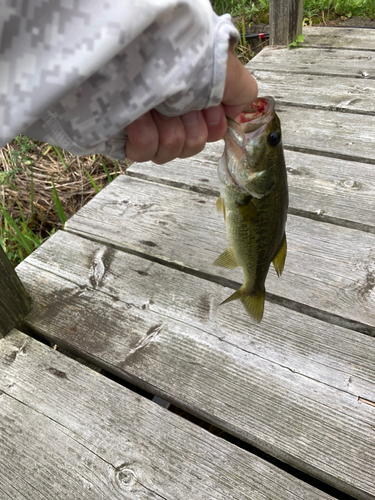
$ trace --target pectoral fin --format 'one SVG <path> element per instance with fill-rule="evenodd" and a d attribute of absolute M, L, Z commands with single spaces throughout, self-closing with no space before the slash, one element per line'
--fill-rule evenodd
<path fill-rule="evenodd" d="M 273 169 L 269 169 L 261 172 L 257 172 L 253 177 L 251 181 L 247 186 L 248 190 L 253 197 L 260 199 L 266 195 L 270 193 L 276 183 L 277 177 L 276 173 Z"/>
<path fill-rule="evenodd" d="M 247 197 L 244 203 L 237 203 L 238 208 L 242 217 L 246 224 L 250 225 L 254 225 L 258 219 L 258 215 L 256 209 L 251 200 L 251 197 Z"/>
<path fill-rule="evenodd" d="M 219 213 L 222 212 L 224 217 L 224 222 L 226 217 L 225 210 L 225 205 L 223 200 L 221 196 L 220 195 L 216 202 L 216 208 Z"/>
<path fill-rule="evenodd" d="M 248 295 L 243 289 L 242 287 L 220 304 L 220 305 L 239 299 L 252 319 L 258 323 L 260 323 L 262 319 L 264 310 L 265 292 L 265 288 L 257 294 L 252 296 Z"/>
<path fill-rule="evenodd" d="M 239 267 L 239 265 L 236 260 L 234 256 L 233 252 L 229 246 L 214 262 L 214 265 L 228 269 L 234 269 L 238 267 Z"/>
<path fill-rule="evenodd" d="M 280 277 L 283 271 L 287 252 L 287 246 L 286 235 L 284 234 L 283 240 L 281 245 L 272 262 L 275 269 L 279 277 Z"/>

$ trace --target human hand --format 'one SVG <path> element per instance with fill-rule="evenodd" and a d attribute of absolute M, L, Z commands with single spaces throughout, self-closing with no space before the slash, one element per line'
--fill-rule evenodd
<path fill-rule="evenodd" d="M 224 92 L 221 105 L 200 111 L 192 111 L 177 117 L 168 117 L 155 110 L 151 110 L 127 127 L 126 154 L 130 160 L 142 162 L 151 160 L 159 165 L 177 158 L 185 158 L 195 155 L 205 147 L 206 142 L 213 142 L 222 138 L 226 132 L 227 126 L 226 116 L 234 119 L 249 105 L 257 98 L 257 85 L 254 79 L 237 58 L 233 47 L 228 52 L 227 71 Z"/>

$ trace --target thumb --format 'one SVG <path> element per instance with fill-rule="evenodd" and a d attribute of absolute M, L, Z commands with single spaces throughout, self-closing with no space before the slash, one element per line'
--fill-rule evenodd
<path fill-rule="evenodd" d="M 234 48 L 230 46 L 228 54 L 226 78 L 222 102 L 226 115 L 234 119 L 257 98 L 258 90 L 257 84 L 255 80 L 237 58 Z"/>

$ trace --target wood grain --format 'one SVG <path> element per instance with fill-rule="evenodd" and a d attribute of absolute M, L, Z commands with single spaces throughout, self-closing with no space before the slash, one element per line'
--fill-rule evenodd
<path fill-rule="evenodd" d="M 375 185 L 374 166 L 362 163 L 353 162 L 285 150 L 285 157 L 288 174 L 290 212 L 319 220 L 333 222 L 339 225 L 375 232 Z M 218 143 L 207 144 L 205 150 L 192 158 L 174 160 L 164 165 L 157 165 L 151 162 L 139 163 L 133 163 L 127 171 L 128 175 L 142 179 L 165 184 L 180 188 L 218 196 L 219 190 L 217 171 L 217 163 L 223 151 L 223 140 Z"/>
<path fill-rule="evenodd" d="M 373 141 L 375 126 L 375 116 L 363 116 L 351 113 L 341 113 L 324 110 L 308 109 L 289 106 L 284 106 L 280 104 L 276 108 L 282 124 L 284 148 L 325 156 L 375 164 L 375 150 L 373 146 Z"/>
<path fill-rule="evenodd" d="M 0 244 L 0 338 L 4 336 L 15 326 L 20 326 L 23 318 L 30 309 L 30 300 L 24 288 Z"/>
<path fill-rule="evenodd" d="M 294 73 L 286 73 L 256 70 L 252 69 L 251 73 L 257 81 L 259 90 L 259 95 L 270 95 L 274 97 L 278 103 L 299 106 L 306 108 L 326 109 L 331 111 L 350 112 L 375 115 L 375 80 L 365 79 L 361 80 L 357 78 L 333 77 L 325 75 L 298 75 L 298 79 Z"/>
<path fill-rule="evenodd" d="M 357 113 L 330 111 L 326 109 L 306 109 L 302 107 L 286 105 L 277 102 L 276 107 L 282 124 L 283 142 L 285 150 L 294 150 L 308 154 L 312 153 L 319 157 L 315 160 L 324 164 L 329 163 L 331 158 L 342 159 L 356 162 L 351 164 L 354 172 L 357 168 L 356 163 L 362 163 L 375 164 L 375 150 L 373 146 L 375 123 L 375 116 L 362 115 Z M 202 157 L 211 161 L 211 152 L 217 145 L 212 145 Z M 372 182 L 370 177 L 368 182 Z M 373 172 L 373 169 L 368 172 Z"/>
<path fill-rule="evenodd" d="M 374 407 L 363 403 L 358 398 L 375 401 L 375 339 L 355 332 L 321 322 L 273 304 L 268 306 L 262 325 L 253 325 L 244 311 L 233 304 L 225 309 L 216 307 L 231 291 L 218 285 L 158 264 L 99 245 L 73 235 L 59 233 L 40 248 L 18 268 L 36 304 L 26 323 L 40 334 L 77 352 L 118 375 L 237 436 L 282 460 L 358 498 L 374 498 L 375 486 L 372 481 L 375 454 L 373 429 Z M 95 273 L 100 279 L 92 281 Z"/>
<path fill-rule="evenodd" d="M 270 0 L 269 7 L 270 42 L 271 45 L 287 45 L 290 43 L 295 41 L 298 35 L 302 34 L 303 6 L 303 0 Z"/>
<path fill-rule="evenodd" d="M 274 47 L 269 46 L 265 48 L 250 61 L 246 66 L 250 71 L 257 70 L 265 70 L 275 72 L 286 72 L 302 74 L 336 76 L 344 76 L 352 78 L 367 79 L 375 79 L 375 56 L 374 51 L 355 51 L 346 49 L 301 47 L 291 50 L 286 48 Z"/>
<path fill-rule="evenodd" d="M 13 329 L 10 335 L 0 341 L 0 414 L 1 418 L 0 463 L 1 478 L 0 495 L 2 499 L 23 500 L 61 499 L 68 500 L 124 499 L 175 500 L 279 499 L 281 494 L 286 499 L 327 499 L 332 498 L 292 477 L 257 457 L 209 433 L 79 364 Z"/>
<path fill-rule="evenodd" d="M 356 51 L 375 51 L 375 31 L 372 29 L 364 29 L 340 27 L 318 27 L 303 27 L 303 33 L 305 36 L 304 45 L 309 47 L 313 46 L 316 47 L 329 48 L 329 47 L 342 49 L 343 48 L 347 49 L 350 48 Z"/>
<path fill-rule="evenodd" d="M 214 260 L 227 246 L 224 223 L 216 211 L 216 197 L 188 191 L 124 176 L 119 178 L 90 202 L 66 223 L 66 228 L 70 231 L 117 248 L 146 256 L 227 285 L 235 280 L 230 286 L 238 287 L 243 278 L 242 269 L 228 270 L 213 265 Z M 326 313 L 359 323 L 357 327 L 374 335 L 375 317 L 375 253 L 375 235 L 364 232 L 291 215 L 289 215 L 287 226 L 288 254 L 286 266 L 282 277 L 278 278 L 272 268 L 266 281 L 266 289 L 282 303 L 293 301 L 294 305 L 288 305 L 300 310 L 315 309 L 314 314 Z"/>

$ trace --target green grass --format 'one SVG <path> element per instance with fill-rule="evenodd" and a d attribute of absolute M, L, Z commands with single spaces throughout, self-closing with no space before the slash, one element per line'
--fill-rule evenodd
<path fill-rule="evenodd" d="M 14 267 L 29 255 L 59 228 L 63 227 L 68 217 L 64 210 L 67 205 L 66 190 L 62 200 L 59 195 L 59 186 L 55 186 L 56 173 L 63 190 L 67 183 L 62 183 L 58 172 L 65 171 L 70 179 L 74 182 L 78 175 L 77 170 L 71 170 L 70 166 L 72 159 L 55 146 L 40 144 L 24 136 L 19 136 L 14 140 L 13 147 L 2 149 L 2 160 L 0 159 L 0 211 L 0 243 Z M 41 166 L 37 158 L 44 157 L 50 152 L 55 153 L 51 177 L 52 190 L 50 196 L 52 203 L 41 205 L 41 190 L 36 191 L 35 187 L 39 177 L 35 177 L 34 170 L 40 178 Z M 94 155 L 80 161 L 87 161 L 88 168 L 92 167 L 93 162 L 97 161 L 105 175 L 104 180 L 105 184 L 112 182 L 118 175 L 118 167 L 117 162 L 113 162 L 110 173 L 109 167 L 105 164 L 104 159 L 101 155 Z M 96 183 L 95 179 L 101 179 L 100 170 L 95 170 L 95 176 L 83 167 L 85 173 L 90 182 L 91 189 L 98 193 L 103 187 L 102 181 Z M 18 178 L 27 169 L 29 173 L 29 182 L 27 186 L 23 179 L 21 184 L 17 184 Z M 70 215 L 76 211 L 75 199 L 72 194 L 68 210 Z M 82 189 L 87 196 L 87 188 L 82 183 Z M 56 166 L 56 159 L 61 166 L 60 170 Z M 22 199 L 23 207 L 21 204 L 18 199 Z M 23 189 L 20 194 L 20 185 Z"/>
<path fill-rule="evenodd" d="M 342 16 L 350 17 L 354 16 L 375 17 L 375 4 L 374 0 L 304 0 L 304 16 L 310 18 L 321 18 L 323 13 L 326 19 L 331 17 Z M 233 17 L 242 16 L 246 16 L 248 22 L 258 21 L 265 22 L 261 19 L 269 10 L 269 0 L 256 0 L 252 1 L 242 0 L 211 0 L 214 10 L 220 15 L 226 13 L 230 13 Z"/>
<path fill-rule="evenodd" d="M 43 238 L 40 234 L 33 229 L 31 220 L 27 221 L 25 219 L 21 208 L 20 206 L 21 219 L 14 219 L 9 213 L 4 206 L 0 206 L 0 210 L 3 217 L 3 222 L 0 226 L 0 244 L 7 255 L 12 264 L 16 265 L 29 255 L 56 231 L 54 229 L 50 232 L 49 236 Z"/>
<path fill-rule="evenodd" d="M 213 8 L 217 14 L 221 15 L 225 13 L 230 13 L 233 17 L 242 16 L 246 16 L 250 21 L 261 13 L 267 13 L 269 9 L 269 0 L 247 1 L 249 0 L 210 0 Z"/>
<path fill-rule="evenodd" d="M 375 17 L 375 5 L 374 0 L 304 0 L 304 14 L 308 17 L 320 17 L 323 10 L 325 17 L 344 16 L 349 18 L 353 16 L 366 17 Z"/>
<path fill-rule="evenodd" d="M 56 210 L 59 218 L 62 225 L 64 225 L 67 220 L 67 218 L 64 211 L 57 191 L 54 182 L 52 178 L 51 177 L 52 187 L 53 185 L 52 195 Z"/>

